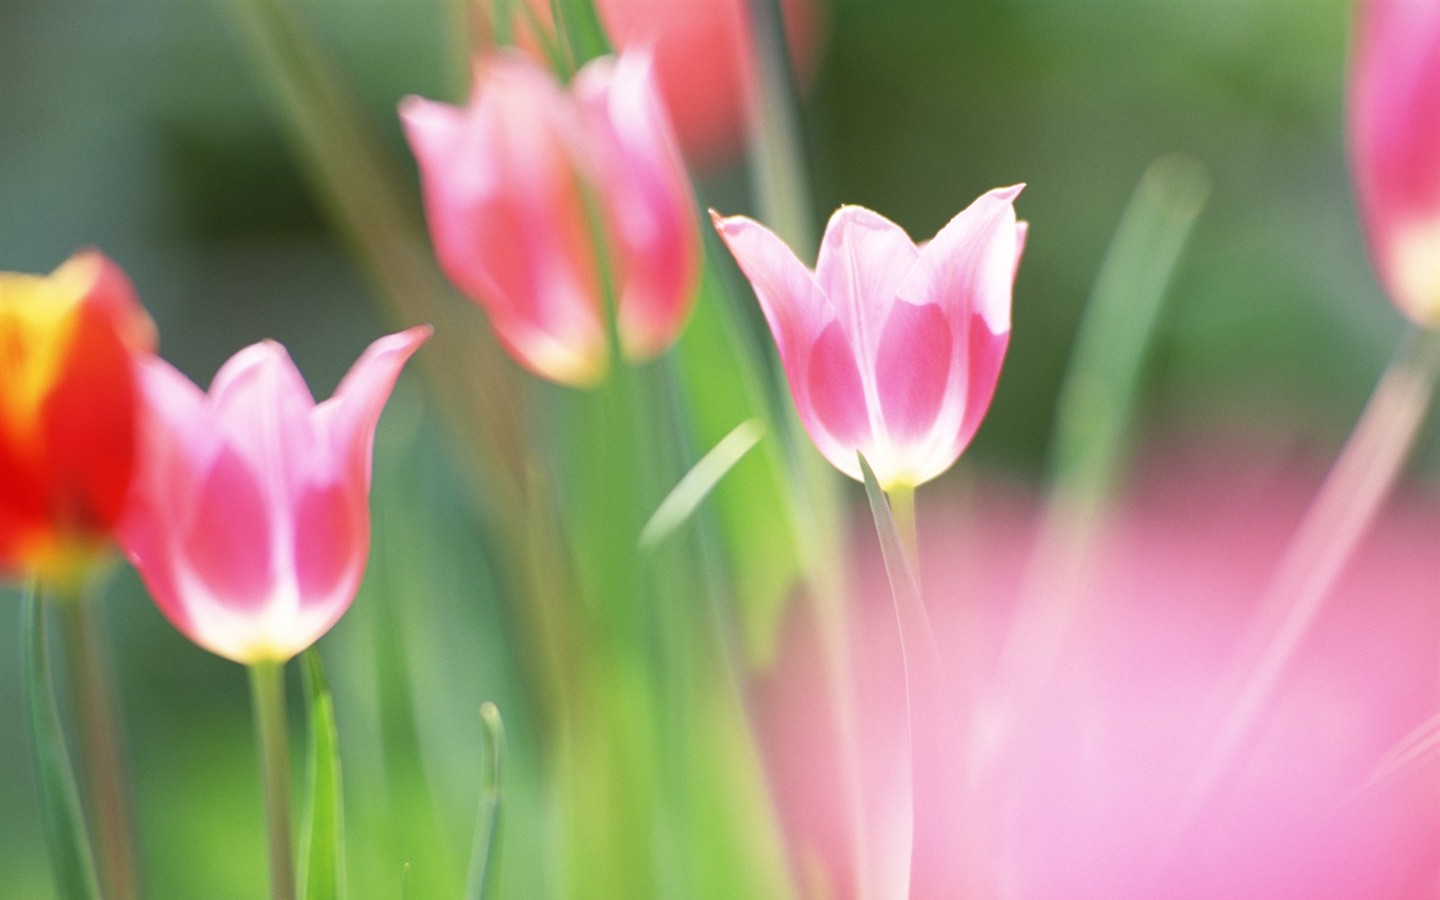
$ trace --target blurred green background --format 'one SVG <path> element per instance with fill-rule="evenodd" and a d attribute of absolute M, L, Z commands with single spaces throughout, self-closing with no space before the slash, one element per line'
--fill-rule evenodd
<path fill-rule="evenodd" d="M 1139 175 L 1155 157 L 1181 150 L 1206 166 L 1212 191 L 1170 292 L 1140 413 L 1147 432 L 1203 440 L 1238 431 L 1298 449 L 1332 452 L 1352 423 L 1401 334 L 1402 321 L 1381 295 L 1365 260 L 1345 167 L 1342 113 L 1349 4 L 1316 0 L 1120 2 L 839 0 L 826 5 L 827 47 L 804 110 L 819 221 L 842 201 L 875 208 L 924 239 L 986 188 L 1027 181 L 1018 209 L 1032 226 L 1015 293 L 1014 337 L 995 403 L 964 465 L 1024 478 L 1039 477 L 1055 399 L 1078 317 L 1120 213 Z M 47 272 L 80 246 L 97 245 L 126 268 L 160 327 L 164 355 L 202 384 L 234 350 L 266 336 L 285 343 L 321 398 L 386 323 L 308 190 L 222 0 L 206 3 L 129 0 L 7 0 L 0 4 L 0 265 L 9 270 Z M 526 701 L 483 535 L 456 469 L 465 449 L 447 444 L 417 375 L 409 374 L 384 418 L 377 450 L 374 556 L 361 597 L 322 645 L 336 694 L 346 772 L 352 887 L 358 896 L 398 895 L 403 861 L 413 861 L 412 896 L 443 895 L 464 867 L 480 775 L 479 702 L 494 698 L 506 713 L 512 744 L 505 884 L 524 896 L 544 851 L 535 780 L 526 780 Z M 161 618 L 128 568 L 120 568 L 106 601 L 152 896 L 252 897 L 263 880 L 263 828 L 243 672 L 191 645 Z M 457 100 L 455 6 L 446 2 L 317 0 L 296 4 L 356 82 L 399 161 L 413 171 L 393 110 L 406 93 Z M 0 896 L 51 897 L 21 719 L 15 592 L 0 588 L 0 715 Z M 743 171 L 719 174 L 704 193 L 732 213 L 744 206 Z M 1440 429 L 1431 422 L 1413 468 L 1422 478 L 1440 475 Z"/>

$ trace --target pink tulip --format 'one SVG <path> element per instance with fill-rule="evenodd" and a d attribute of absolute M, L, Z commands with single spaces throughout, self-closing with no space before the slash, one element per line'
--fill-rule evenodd
<path fill-rule="evenodd" d="M 1440 625 L 1440 568 L 1433 549 L 1440 529 L 1440 496 L 1433 485 L 1403 491 L 1390 503 L 1336 585 L 1336 592 L 1278 679 L 1223 777 L 1187 820 L 1180 813 L 1227 712 L 1228 680 L 1257 614 L 1255 602 L 1314 492 L 1314 471 L 1297 468 L 1288 448 L 1262 455 L 1182 434 L 1184 452 L 1159 454 L 1103 531 L 1074 624 L 1048 658 L 1032 660 L 1052 674 L 1017 703 L 1001 674 L 1036 533 L 1037 503 L 1013 487 L 982 483 L 968 487 L 963 503 L 932 496 L 921 534 L 920 558 L 951 709 L 961 717 L 970 746 L 917 749 L 971 765 L 946 840 L 967 864 L 968 896 L 1028 898 L 1331 898 L 1434 898 L 1440 880 L 1440 688 L 1436 680 Z M 949 898 L 908 872 L 911 846 L 904 667 L 885 571 L 872 537 L 851 556 L 857 578 L 851 682 L 857 716 L 862 848 L 847 833 L 841 733 L 826 704 L 824 634 L 804 603 L 792 605 L 774 667 L 757 678 L 753 702 L 765 763 L 803 897 Z"/>
<path fill-rule="evenodd" d="M 1349 84 L 1349 137 L 1353 174 L 1372 259 L 1389 296 L 1406 316 L 1423 327 L 1440 327 L 1440 0 L 1362 0 L 1358 5 L 1356 37 Z"/>
<path fill-rule="evenodd" d="M 603 282 L 592 230 L 600 231 L 618 304 L 618 323 L 623 353 L 634 361 L 658 356 L 676 339 L 690 310 L 698 268 L 699 242 L 687 177 L 652 79 L 649 56 L 632 53 L 595 60 L 580 70 L 567 90 L 545 67 L 516 51 L 502 51 L 478 64 L 470 104 L 462 109 L 412 96 L 401 103 L 400 116 L 420 166 L 427 217 L 440 265 L 459 289 L 489 312 L 496 333 L 515 358 L 538 375 L 567 385 L 588 386 L 603 377 L 608 363 Z M 586 209 L 593 200 L 598 228 L 593 230 Z"/>
<path fill-rule="evenodd" d="M 656 80 L 685 158 L 695 167 L 714 170 L 732 163 L 743 147 L 748 115 L 747 104 L 755 91 L 756 63 L 746 0 L 705 0 L 701 2 L 676 2 L 672 0 L 597 0 L 596 9 L 609 36 L 620 49 L 648 47 L 653 53 Z M 815 0 L 782 0 L 781 7 L 794 76 L 803 85 L 810 81 L 822 50 L 822 4 Z M 519 45 L 538 51 L 539 43 L 531 32 L 532 17 L 517 10 L 511 14 Z M 549 0 L 527 0 L 534 21 L 549 26 L 553 38 Z"/>
<path fill-rule="evenodd" d="M 139 466 L 129 509 L 120 530 L 122 544 L 163 613 L 196 644 L 236 662 L 285 661 L 313 643 L 333 625 L 352 602 L 364 570 L 369 548 L 369 496 L 373 438 L 380 413 L 406 360 L 430 335 L 429 327 L 418 327 L 377 340 L 351 369 L 331 399 L 317 405 L 283 346 L 266 340 L 232 356 L 215 377 L 208 396 L 166 362 L 152 356 L 141 365 L 140 384 L 146 411 Z"/>
<path fill-rule="evenodd" d="M 843 206 L 830 219 L 813 273 L 772 232 L 748 217 L 711 217 L 754 289 L 775 338 L 799 415 L 816 446 L 831 463 L 853 478 L 861 479 L 855 452 L 863 451 L 883 488 L 924 483 L 948 469 L 971 440 L 991 401 L 1009 338 L 1011 291 L 1025 235 L 1025 223 L 1017 223 L 1012 204 L 1022 186 L 991 190 L 946 224 L 932 241 L 917 247 L 899 226 L 860 206 Z"/>

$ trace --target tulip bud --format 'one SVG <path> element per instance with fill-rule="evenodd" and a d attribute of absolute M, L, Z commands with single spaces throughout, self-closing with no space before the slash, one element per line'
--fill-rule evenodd
<path fill-rule="evenodd" d="M 836 467 L 858 481 L 861 477 L 855 452 L 864 452 L 882 488 L 918 485 L 948 470 L 971 440 L 990 403 L 1009 339 L 1011 291 L 1026 230 L 1011 207 L 1018 186 L 990 191 L 949 222 L 932 240 L 918 248 L 898 225 L 860 206 L 841 207 L 830 219 L 813 273 L 772 232 L 749 218 L 712 216 L 720 233 L 752 285 L 774 336 L 800 418 L 818 449 Z"/>
<path fill-rule="evenodd" d="M 89 251 L 77 254 L 48 277 L 0 272 L 0 575 L 28 574 L 63 581 L 77 576 L 105 544 L 122 513 L 131 482 L 136 453 L 137 403 L 133 358 L 154 349 L 155 330 L 124 273 L 102 253 Z"/>
<path fill-rule="evenodd" d="M 1374 265 L 1390 298 L 1405 315 L 1421 327 L 1440 327 L 1440 0 L 1361 0 L 1357 7 L 1356 33 L 1349 80 L 1349 138 L 1351 163 L 1362 219 Z"/>
<path fill-rule="evenodd" d="M 121 542 L 162 612 L 189 638 L 214 653 L 241 663 L 288 660 L 322 636 L 350 605 L 361 581 L 369 549 L 369 506 L 373 437 L 381 411 L 406 360 L 430 335 L 429 327 L 418 327 L 377 340 L 356 363 L 331 399 L 317 405 L 284 348 L 269 340 L 241 350 L 218 372 L 207 395 L 166 362 L 152 357 L 140 369 L 140 385 L 145 407 L 141 456 L 132 503 L 121 526 Z"/>
<path fill-rule="evenodd" d="M 660 354 L 675 340 L 689 312 L 698 270 L 699 244 L 687 179 L 643 53 L 597 59 L 579 70 L 568 89 L 538 63 L 515 51 L 503 51 L 479 63 L 469 105 L 463 109 L 411 96 L 399 111 L 419 166 L 428 223 L 441 267 L 461 291 L 487 310 L 498 337 L 519 362 L 542 377 L 579 387 L 601 380 L 608 364 L 603 273 L 608 271 L 615 292 L 620 343 L 627 358 L 640 361 Z M 604 266 L 597 254 L 595 232 L 603 238 Z"/>

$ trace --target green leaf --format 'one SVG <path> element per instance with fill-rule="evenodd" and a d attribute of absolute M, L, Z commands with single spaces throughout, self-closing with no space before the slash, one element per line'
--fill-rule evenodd
<path fill-rule="evenodd" d="M 1053 474 L 1058 491 L 1090 501 L 1109 494 L 1125 455 L 1136 392 L 1167 287 L 1194 222 L 1205 203 L 1209 186 L 1202 166 L 1182 155 L 1159 159 L 1147 169 L 1130 200 L 1108 250 L 1086 308 L 1059 401 L 1054 442 Z"/>
<path fill-rule="evenodd" d="M 503 754 L 505 741 L 503 721 L 495 704 L 488 701 L 481 706 L 480 715 L 484 729 L 484 765 L 479 809 L 473 841 L 470 868 L 465 896 L 471 900 L 483 900 L 494 895 L 499 869 L 497 858 L 500 841 L 501 823 L 500 815 Z"/>
<path fill-rule="evenodd" d="M 652 549 L 688 520 L 702 502 L 727 474 L 764 436 L 764 428 L 758 420 L 750 419 L 737 426 L 700 459 L 681 479 L 661 503 L 642 529 L 638 540 L 642 549 Z"/>
<path fill-rule="evenodd" d="M 802 572 L 800 516 L 814 508 L 797 495 L 797 479 L 791 477 L 781 440 L 770 440 L 739 461 L 714 492 L 719 528 L 739 610 L 747 657 L 761 666 L 773 657 L 782 610 Z M 731 309 L 712 260 L 707 261 L 695 307 L 675 352 L 680 385 L 697 446 L 714 446 L 740 421 L 757 417 L 769 435 L 778 437 L 777 415 L 756 348 L 747 340 L 736 310 Z"/>
<path fill-rule="evenodd" d="M 38 773 L 43 818 L 58 896 L 71 900 L 98 900 L 100 895 L 90 847 L 73 772 L 66 749 L 49 668 L 44 618 L 35 583 L 31 579 L 22 598 L 22 656 L 25 660 L 26 693 L 31 742 Z"/>
<path fill-rule="evenodd" d="M 307 900 L 340 900 L 344 895 L 344 839 L 340 757 L 333 702 L 318 650 L 312 647 L 303 654 L 303 672 L 308 708 L 310 742 L 307 817 L 302 845 L 301 896 Z"/>
<path fill-rule="evenodd" d="M 595 58 L 613 53 L 613 49 L 592 0 L 550 0 L 550 8 L 560 42 L 568 48 L 571 62 L 577 70 L 587 62 Z"/>

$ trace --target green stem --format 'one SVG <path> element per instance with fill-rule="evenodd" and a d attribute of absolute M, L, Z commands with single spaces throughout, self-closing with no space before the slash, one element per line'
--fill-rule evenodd
<path fill-rule="evenodd" d="M 1424 420 L 1440 374 L 1440 333 L 1412 329 L 1378 384 L 1358 422 L 1294 535 L 1261 601 L 1248 647 L 1231 685 L 1239 688 L 1225 695 L 1226 716 L 1202 762 L 1189 799 L 1191 808 L 1203 803 L 1219 784 L 1245 736 L 1251 730 L 1285 667 L 1322 608 L 1337 579 L 1396 483 Z"/>
<path fill-rule="evenodd" d="M 886 493 L 901 543 L 905 550 L 911 567 L 918 582 L 919 576 L 918 548 L 915 515 L 915 486 L 906 484 L 892 486 Z"/>
<path fill-rule="evenodd" d="M 295 879 L 292 846 L 290 763 L 282 661 L 264 660 L 249 665 L 253 710 L 257 726 L 257 741 L 261 765 L 267 824 L 271 894 L 273 900 L 295 900 Z"/>
<path fill-rule="evenodd" d="M 41 804 L 52 866 L 58 895 L 68 899 L 94 900 L 100 896 L 74 776 L 65 747 L 63 731 L 55 704 L 53 685 L 49 669 L 44 611 L 39 602 L 35 579 L 26 583 L 22 600 L 22 657 L 25 661 L 28 719 L 41 792 Z"/>
<path fill-rule="evenodd" d="M 105 643 L 100 637 L 98 597 L 79 590 L 55 604 L 60 616 L 72 707 L 78 719 L 80 746 L 90 812 L 95 818 L 93 834 L 105 897 L 111 900 L 134 900 L 139 894 L 130 798 L 125 775 L 113 672 Z"/>

